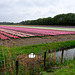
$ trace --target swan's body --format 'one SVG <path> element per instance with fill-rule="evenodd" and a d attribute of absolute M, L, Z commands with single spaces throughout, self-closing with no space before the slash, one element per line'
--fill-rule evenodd
<path fill-rule="evenodd" d="M 30 55 L 29 53 L 29 58 L 35 58 L 35 54 L 31 53 Z"/>

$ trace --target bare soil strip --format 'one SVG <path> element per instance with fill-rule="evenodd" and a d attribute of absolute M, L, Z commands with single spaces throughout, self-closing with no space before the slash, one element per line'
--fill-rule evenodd
<path fill-rule="evenodd" d="M 70 34 L 68 35 L 62 35 L 52 36 L 38 37 L 25 38 L 19 39 L 12 39 L 7 41 L 8 43 L 8 45 L 23 46 L 27 46 L 30 45 L 41 44 L 55 42 L 59 42 L 64 41 L 75 40 L 75 35 Z M 3 41 L 3 42 L 5 46 L 5 41 Z M 1 44 L 1 39 L 0 41 L 0 46 Z"/>

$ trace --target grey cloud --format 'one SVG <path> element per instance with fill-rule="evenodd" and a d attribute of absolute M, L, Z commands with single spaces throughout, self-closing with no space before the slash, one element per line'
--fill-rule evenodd
<path fill-rule="evenodd" d="M 75 10 L 74 11 L 75 7 L 75 0 L 4 0 L 0 1 L 0 21 L 9 21 L 18 22 L 19 20 L 19 22 L 23 20 L 32 19 L 36 19 L 42 17 L 49 17 L 50 16 L 51 17 L 56 15 L 59 14 L 73 12 L 74 14 Z"/>

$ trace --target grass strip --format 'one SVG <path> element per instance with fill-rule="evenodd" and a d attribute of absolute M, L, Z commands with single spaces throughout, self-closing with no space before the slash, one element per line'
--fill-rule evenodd
<path fill-rule="evenodd" d="M 59 69 L 54 70 L 56 71 L 49 73 L 51 72 L 43 72 L 43 75 L 75 75 L 75 58 L 72 60 L 67 61 L 62 64 L 59 64 L 57 65 L 62 67 Z"/>
<path fill-rule="evenodd" d="M 57 49 L 55 50 L 61 49 L 67 47 L 71 48 L 69 47 L 75 47 L 75 40 L 70 40 L 72 41 L 59 42 L 55 42 L 42 44 L 35 45 L 29 46 L 25 46 L 13 47 L 9 47 L 8 49 L 10 54 L 11 54 L 12 57 L 16 56 L 13 54 L 15 53 L 19 54 L 17 53 L 28 54 L 33 53 L 38 54 L 42 54 L 40 53 L 48 50 L 52 50 Z M 6 48 L 8 47 L 2 46 L 0 46 L 0 60 L 2 57 L 2 50 L 3 48 L 4 52 L 5 57 L 7 53 L 8 53 Z"/>

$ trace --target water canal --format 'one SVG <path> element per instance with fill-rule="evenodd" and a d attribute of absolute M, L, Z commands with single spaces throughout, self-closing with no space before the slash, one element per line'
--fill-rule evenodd
<path fill-rule="evenodd" d="M 73 49 L 68 49 L 63 51 L 63 61 L 66 60 L 70 60 L 71 59 L 72 60 L 75 56 L 75 48 L 71 48 Z M 49 54 L 50 56 L 54 58 L 55 56 L 56 60 L 57 61 L 61 61 L 62 53 L 61 49 L 60 51 L 54 52 Z"/>

